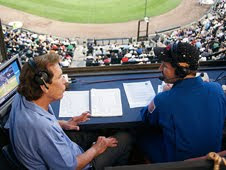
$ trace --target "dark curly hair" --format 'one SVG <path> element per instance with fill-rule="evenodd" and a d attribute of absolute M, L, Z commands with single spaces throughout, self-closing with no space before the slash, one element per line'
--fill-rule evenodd
<path fill-rule="evenodd" d="M 171 63 L 173 67 L 178 67 L 178 64 L 181 63 L 185 63 L 189 66 L 185 66 L 190 69 L 188 70 L 195 71 L 198 69 L 199 62 L 198 64 L 199 56 L 199 50 L 197 49 L 192 45 L 191 44 L 178 41 L 177 41 L 170 44 L 166 47 L 155 47 L 154 50 L 155 55 L 159 58 L 160 61 L 170 62 Z"/>
<path fill-rule="evenodd" d="M 37 71 L 41 71 L 46 72 L 48 76 L 48 81 L 45 83 L 52 83 L 53 73 L 49 69 L 48 70 L 49 66 L 59 63 L 60 57 L 55 53 L 49 53 L 47 54 L 33 58 L 36 64 L 37 69 L 36 71 L 30 66 L 28 62 L 24 64 L 19 78 L 20 82 L 17 90 L 19 94 L 23 96 L 29 101 L 36 100 L 40 98 L 42 96 L 43 92 L 40 87 L 40 85 L 35 82 L 34 79 L 36 72 Z"/>
<path fill-rule="evenodd" d="M 198 69 L 199 62 L 198 64 L 199 56 L 199 50 L 197 49 L 192 45 L 188 43 L 177 42 L 179 43 L 177 44 L 176 45 L 176 51 L 174 48 L 174 43 L 171 48 L 173 48 L 173 50 L 171 50 L 172 59 L 171 64 L 174 65 L 174 63 L 178 63 L 183 62 L 187 63 L 189 65 L 189 69 L 194 71 Z"/>

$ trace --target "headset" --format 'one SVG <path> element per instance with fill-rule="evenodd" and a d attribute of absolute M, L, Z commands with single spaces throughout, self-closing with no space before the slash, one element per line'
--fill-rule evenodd
<path fill-rule="evenodd" d="M 49 77 L 47 72 L 45 71 L 40 71 L 37 67 L 35 60 L 32 58 L 31 57 L 28 61 L 29 66 L 30 66 L 35 73 L 34 78 L 35 83 L 37 83 L 39 85 L 44 85 L 46 89 L 49 89 L 47 85 L 47 84 L 49 81 Z"/>
<path fill-rule="evenodd" d="M 190 73 L 190 69 L 186 67 L 183 67 L 179 65 L 177 59 L 178 55 L 180 55 L 178 51 L 178 45 L 180 42 L 181 41 L 177 41 L 173 43 L 170 46 L 171 54 L 173 61 L 174 61 L 176 62 L 171 62 L 172 66 L 175 67 L 175 73 L 179 78 L 183 78 L 189 74 Z"/>

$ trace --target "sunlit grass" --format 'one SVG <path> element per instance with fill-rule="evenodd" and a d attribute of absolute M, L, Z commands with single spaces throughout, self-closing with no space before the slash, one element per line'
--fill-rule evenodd
<path fill-rule="evenodd" d="M 145 10 L 145 0 L 0 0 L 0 4 L 23 11 L 29 13 L 40 16 L 52 19 L 66 22 L 89 23 L 108 23 L 125 22 L 144 18 Z M 147 0 L 147 9 L 146 13 L 148 17 L 159 15 L 168 11 L 176 7 L 182 0 Z"/>

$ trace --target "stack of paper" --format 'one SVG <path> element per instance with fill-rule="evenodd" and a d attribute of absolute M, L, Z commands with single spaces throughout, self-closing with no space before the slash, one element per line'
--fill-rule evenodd
<path fill-rule="evenodd" d="M 108 116 L 106 117 L 113 116 L 122 116 L 122 108 L 120 90 L 118 89 L 91 89 L 90 93 L 91 97 L 91 110 L 92 116 Z"/>
<path fill-rule="evenodd" d="M 131 108 L 142 107 L 146 106 L 151 102 L 155 95 L 155 92 L 152 85 L 150 81 L 147 81 L 143 82 L 127 83 L 123 83 L 123 84 L 126 94 L 130 107 Z"/>
<path fill-rule="evenodd" d="M 121 98 L 120 89 L 92 89 L 89 91 L 65 91 L 64 96 L 61 100 L 60 105 L 59 117 L 71 117 L 80 115 L 84 112 L 86 111 L 90 111 L 91 112 L 91 116 L 106 117 L 115 116 L 122 116 L 123 113 L 122 110 Z"/>

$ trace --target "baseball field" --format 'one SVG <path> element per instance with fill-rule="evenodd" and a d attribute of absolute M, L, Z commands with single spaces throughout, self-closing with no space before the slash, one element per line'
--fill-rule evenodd
<path fill-rule="evenodd" d="M 66 22 L 83 23 L 99 23 L 97 24 L 106 23 L 112 23 L 125 22 L 144 18 L 145 14 L 149 17 L 157 16 L 161 14 L 165 13 L 173 9 L 180 4 L 181 0 L 6 0 L 0 0 L 0 4 L 8 7 L 17 9 L 28 13 L 47 18 Z"/>

